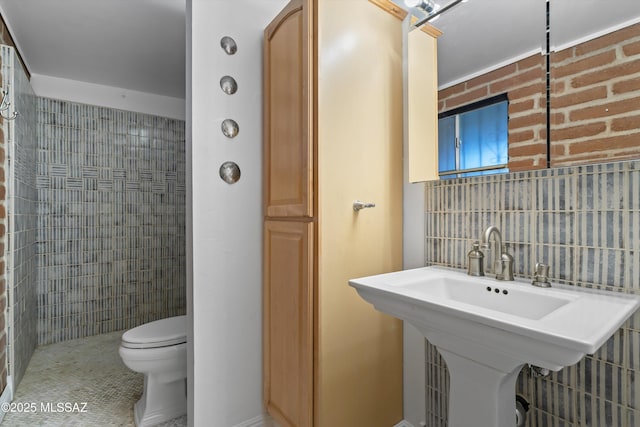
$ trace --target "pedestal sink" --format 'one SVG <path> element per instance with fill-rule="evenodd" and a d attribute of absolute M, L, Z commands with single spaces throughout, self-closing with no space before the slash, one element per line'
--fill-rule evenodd
<path fill-rule="evenodd" d="M 450 374 L 449 427 L 512 427 L 516 425 L 514 398 L 516 380 L 522 366 L 528 363 L 555 371 L 576 363 L 587 354 L 593 354 L 640 306 L 640 297 L 612 292 L 598 291 L 557 284 L 550 288 L 537 288 L 524 281 L 504 282 L 485 277 L 471 277 L 460 271 L 436 267 L 427 267 L 349 280 L 363 299 L 374 305 L 376 309 L 408 322 L 414 326 L 437 348 L 446 362 Z"/>

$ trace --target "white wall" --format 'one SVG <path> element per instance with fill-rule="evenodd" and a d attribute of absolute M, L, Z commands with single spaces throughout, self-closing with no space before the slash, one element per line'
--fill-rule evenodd
<path fill-rule="evenodd" d="M 37 74 L 31 74 L 31 84 L 37 96 L 106 107 L 183 120 L 185 119 L 185 99 L 176 98 L 120 88 Z"/>
<path fill-rule="evenodd" d="M 193 233 L 187 248 L 191 270 L 188 276 L 188 313 L 193 319 L 193 329 L 189 335 L 189 357 L 193 362 L 189 379 L 189 424 L 199 426 L 232 427 L 262 415 L 262 97 L 262 33 L 265 26 L 286 4 L 287 0 L 187 0 L 187 138 L 188 176 L 192 177 L 188 189 L 188 234 Z M 227 160 L 238 162 L 242 172 L 241 179 L 235 185 L 228 185 L 219 178 L 218 167 Z M 231 118 L 239 122 L 240 132 L 235 139 L 229 140 L 222 135 L 220 125 L 225 118 Z M 235 95 L 226 95 L 220 90 L 219 79 L 228 73 L 238 81 L 239 89 Z M 219 40 L 226 35 L 233 37 L 239 46 L 235 56 L 227 56 L 220 47 Z"/>
<path fill-rule="evenodd" d="M 423 183 L 409 183 L 408 139 L 407 141 L 408 130 L 407 114 L 404 118 L 404 158 L 403 213 L 403 269 L 423 267 L 425 262 L 425 225 L 424 221 L 425 187 Z M 404 419 L 416 427 L 426 425 L 425 376 L 425 350 L 424 337 L 418 330 L 408 323 L 404 322 L 403 336 L 404 340 L 403 351 L 404 386 L 403 390 L 404 400 Z M 403 21 L 403 76 L 404 107 L 407 112 L 408 99 L 407 74 L 408 70 L 407 57 L 407 45 L 409 22 L 409 17 Z"/>

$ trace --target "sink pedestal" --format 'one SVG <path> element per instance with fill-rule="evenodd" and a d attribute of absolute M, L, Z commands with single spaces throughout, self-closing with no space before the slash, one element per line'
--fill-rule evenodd
<path fill-rule="evenodd" d="M 506 372 L 501 369 L 484 365 L 445 350 L 438 349 L 446 362 L 450 376 L 448 427 L 490 426 L 495 427 L 512 427 L 516 425 L 515 402 L 515 384 L 523 364 L 515 366 L 504 366 L 510 371 Z"/>

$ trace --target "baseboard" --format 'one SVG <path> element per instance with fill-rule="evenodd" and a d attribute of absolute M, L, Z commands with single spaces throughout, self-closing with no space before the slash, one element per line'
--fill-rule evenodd
<path fill-rule="evenodd" d="M 265 424 L 265 416 L 261 415 L 248 420 L 236 425 L 235 427 L 265 427 L 269 426 L 269 424 Z"/>
<path fill-rule="evenodd" d="M 277 423 L 267 414 L 263 414 L 252 419 L 246 421 L 235 426 L 236 427 L 279 427 Z M 404 420 L 392 427 L 414 427 L 412 424 L 405 420 Z"/>
<path fill-rule="evenodd" d="M 13 399 L 12 380 L 11 376 L 7 377 L 7 384 L 4 390 L 0 396 L 0 407 L 3 407 L 5 403 L 10 403 Z M 0 411 L 0 424 L 3 420 L 6 412 L 2 411 Z"/>
<path fill-rule="evenodd" d="M 243 422 L 234 427 L 279 427 L 277 423 L 267 414 L 262 415 L 258 416 L 251 419 Z"/>

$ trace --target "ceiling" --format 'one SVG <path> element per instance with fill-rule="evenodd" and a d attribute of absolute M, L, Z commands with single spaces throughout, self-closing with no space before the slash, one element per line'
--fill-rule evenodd
<path fill-rule="evenodd" d="M 185 99 L 185 0 L 0 0 L 0 11 L 8 25 L 30 73 L 62 78 L 178 98 Z"/>
<path fill-rule="evenodd" d="M 30 72 L 38 74 L 185 99 L 185 0 L 0 0 L 0 11 L 7 22 Z M 445 87 L 473 75 L 542 49 L 545 44 L 545 0 L 467 0 L 442 15 L 432 24 L 444 32 L 438 41 L 439 85 Z M 552 46 L 560 46 L 626 22 L 640 20 L 639 0 L 607 0 L 605 9 L 603 0 L 551 0 Z M 392 0 L 402 6 L 403 0 Z M 438 0 L 443 5 L 450 0 Z"/>
<path fill-rule="evenodd" d="M 438 40 L 438 65 L 439 87 L 446 87 L 498 67 L 546 49 L 546 0 L 466 0 L 439 16 L 432 24 L 444 33 Z M 636 0 L 550 0 L 551 50 L 558 50 L 596 34 L 606 33 L 608 29 L 625 26 L 640 21 L 640 8 Z M 435 4 L 448 5 L 452 0 L 435 0 Z M 391 0 L 403 7 L 403 0 Z"/>

